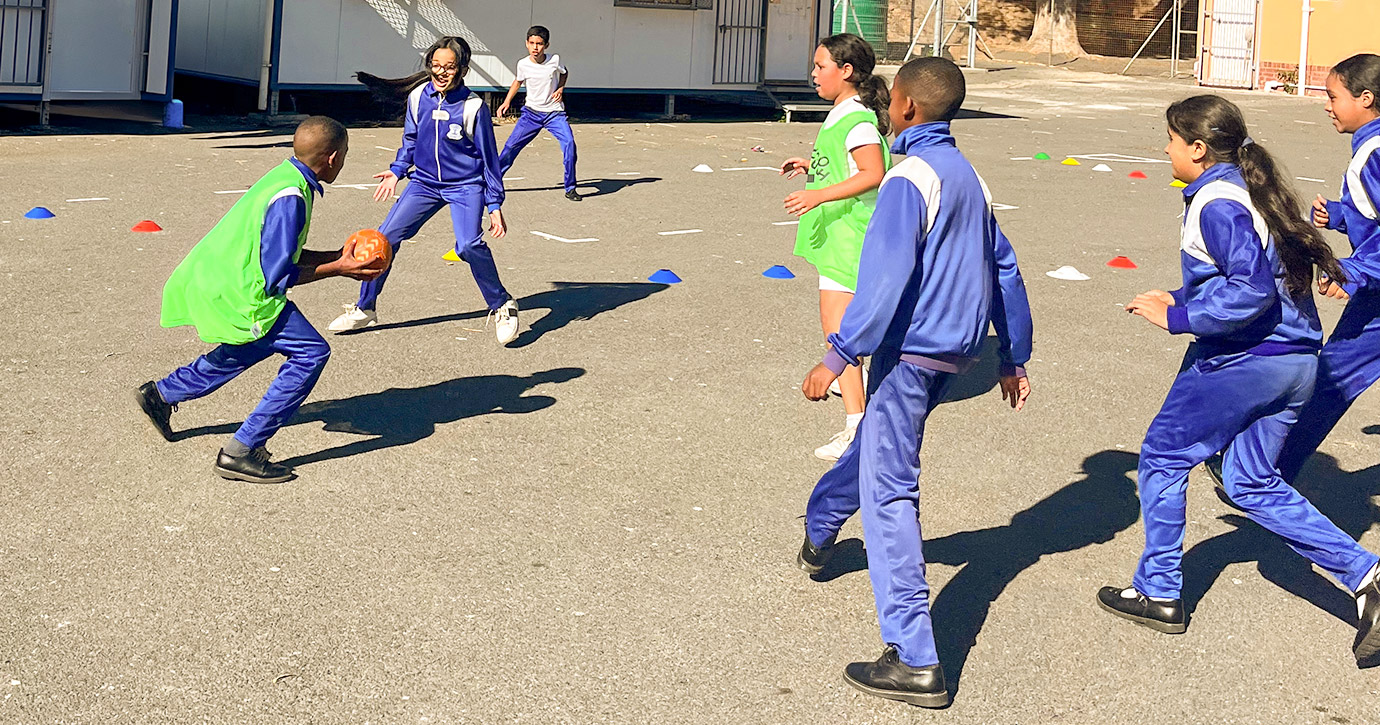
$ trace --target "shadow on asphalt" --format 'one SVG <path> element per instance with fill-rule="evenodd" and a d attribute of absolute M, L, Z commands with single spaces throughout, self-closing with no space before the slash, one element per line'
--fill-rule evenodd
<path fill-rule="evenodd" d="M 314 402 L 302 406 L 288 425 L 322 422 L 325 431 L 370 436 L 366 439 L 279 461 L 291 467 L 342 458 L 417 442 L 431 436 L 439 425 L 487 414 L 524 414 L 548 408 L 558 402 L 554 397 L 525 394 L 540 385 L 568 382 L 585 374 L 585 369 L 566 367 L 535 373 L 529 376 L 496 375 L 459 378 L 417 388 L 394 388 L 344 399 Z M 233 433 L 239 426 L 239 422 L 191 429 L 176 434 L 178 440 L 204 435 Z"/>
<path fill-rule="evenodd" d="M 985 624 L 991 606 L 1013 579 L 1045 556 L 1072 551 L 1107 542 L 1139 520 L 1140 507 L 1131 473 L 1136 470 L 1138 455 L 1127 451 L 1107 450 L 1088 456 L 1082 465 L 1085 477 L 1064 487 L 1029 508 L 1014 515 L 1008 525 L 955 534 L 923 542 L 924 561 L 962 567 L 931 600 L 937 650 L 952 692 L 956 695 L 969 652 Z M 857 538 L 840 541 L 828 566 L 815 580 L 826 581 L 867 568 L 866 549 Z M 1092 591 L 1086 599 L 1091 607 Z"/>
<path fill-rule="evenodd" d="M 1349 625 L 1355 625 L 1356 613 L 1354 599 L 1327 578 L 1315 571 L 1310 562 L 1291 550 L 1282 539 L 1241 515 L 1228 514 L 1219 518 L 1238 528 L 1195 544 L 1183 558 L 1184 588 L 1182 597 L 1190 613 L 1230 564 L 1256 562 L 1259 573 L 1267 580 L 1299 598 L 1309 602 Z M 1352 473 L 1340 469 L 1336 458 L 1316 452 L 1298 475 L 1295 487 L 1323 514 L 1354 539 L 1359 539 L 1380 517 L 1371 497 L 1380 495 L 1380 465 Z"/>
<path fill-rule="evenodd" d="M 621 179 L 600 178 L 577 180 L 576 188 L 582 196 L 587 198 L 610 195 L 618 192 L 626 187 L 662 181 L 661 177 L 636 177 Z M 539 187 L 517 188 L 504 186 L 507 193 L 565 190 L 563 185 Z M 591 186 L 594 192 L 587 191 Z"/>
<path fill-rule="evenodd" d="M 548 309 L 548 314 L 528 325 L 508 347 L 519 348 L 532 344 L 548 333 L 563 328 L 574 321 L 591 319 L 597 315 L 646 298 L 659 291 L 666 289 L 667 285 L 654 283 L 552 282 L 555 288 L 518 299 L 521 316 L 535 309 Z M 484 318 L 489 314 L 487 310 L 442 315 L 400 322 L 377 325 L 363 329 L 368 332 L 401 329 L 464 320 Z"/>

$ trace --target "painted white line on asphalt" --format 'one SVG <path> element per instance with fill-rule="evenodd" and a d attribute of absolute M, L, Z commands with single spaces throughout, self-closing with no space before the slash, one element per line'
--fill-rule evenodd
<path fill-rule="evenodd" d="M 381 146 L 377 146 L 374 148 L 381 150 L 383 150 L 391 152 L 396 152 L 396 149 Z"/>
<path fill-rule="evenodd" d="M 773 222 L 772 224 L 776 226 L 783 226 L 798 225 L 800 221 L 791 221 Z"/>
<path fill-rule="evenodd" d="M 244 189 L 240 190 L 233 190 L 217 191 L 212 193 L 220 195 L 229 194 L 241 194 L 246 193 L 249 189 Z"/>
<path fill-rule="evenodd" d="M 1019 207 L 995 202 L 991 204 L 993 211 L 997 211 L 1012 210 L 1019 209 Z"/>
<path fill-rule="evenodd" d="M 525 180 L 525 177 L 503 177 L 501 181 L 516 181 Z"/>
<path fill-rule="evenodd" d="M 635 171 L 630 172 L 617 172 L 617 175 L 628 176 L 634 176 L 641 175 L 641 172 Z"/>
<path fill-rule="evenodd" d="M 697 233 L 701 233 L 703 229 L 687 229 L 683 230 L 677 230 L 661 232 L 658 232 L 658 235 L 665 236 L 680 235 Z"/>
<path fill-rule="evenodd" d="M 1027 156 L 1021 157 L 1013 157 L 1009 160 L 1016 161 L 1020 161 L 1033 160 L 1033 157 Z"/>
<path fill-rule="evenodd" d="M 744 167 L 722 168 L 719 170 L 727 172 L 740 171 L 757 170 L 780 171 L 779 167 L 755 166 L 753 167 Z"/>
<path fill-rule="evenodd" d="M 1070 158 L 1103 162 L 1121 162 L 1142 164 L 1147 163 L 1167 164 L 1171 162 L 1166 159 L 1158 159 L 1113 153 L 1094 153 L 1096 154 L 1074 155 Z"/>
<path fill-rule="evenodd" d="M 104 197 L 92 197 L 90 198 L 85 198 L 67 199 L 66 202 L 71 203 L 86 202 L 103 201 L 107 201 L 111 199 Z"/>
<path fill-rule="evenodd" d="M 1327 183 L 1326 180 L 1317 178 L 1305 177 L 1296 177 L 1297 180 L 1304 181 L 1320 183 Z"/>
<path fill-rule="evenodd" d="M 581 243 L 598 241 L 598 238 L 591 238 L 569 239 L 546 233 L 533 230 L 530 234 L 550 240 L 565 243 Z"/>

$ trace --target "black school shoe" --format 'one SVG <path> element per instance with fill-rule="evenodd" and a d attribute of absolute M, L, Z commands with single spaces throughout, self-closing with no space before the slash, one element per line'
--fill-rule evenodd
<path fill-rule="evenodd" d="M 173 441 L 174 435 L 170 425 L 170 417 L 175 408 L 164 400 L 153 381 L 149 381 L 139 387 L 135 394 L 136 401 L 149 420 L 165 441 Z"/>
<path fill-rule="evenodd" d="M 894 646 L 888 646 L 876 662 L 853 662 L 845 668 L 844 679 L 851 686 L 867 694 L 927 708 L 945 708 L 951 701 L 946 687 L 942 666 L 938 664 L 925 667 L 911 667 L 900 661 L 898 652 Z"/>
<path fill-rule="evenodd" d="M 1364 669 L 1380 665 L 1380 581 L 1373 581 L 1356 593 L 1360 611 L 1360 621 L 1353 648 L 1358 668 Z"/>
<path fill-rule="evenodd" d="M 836 536 L 831 536 L 822 546 L 814 546 L 807 533 L 797 558 L 797 564 L 800 569 L 811 576 L 818 574 L 826 567 L 832 555 Z"/>
<path fill-rule="evenodd" d="M 219 451 L 214 467 L 215 473 L 225 479 L 242 481 L 259 484 L 281 483 L 294 477 L 293 469 L 289 466 L 271 462 L 269 452 L 262 446 L 252 450 L 243 457 L 232 457 L 223 450 Z"/>
<path fill-rule="evenodd" d="M 568 200 L 578 202 L 583 200 L 583 197 L 575 190 L 573 189 L 566 192 L 565 196 Z"/>
<path fill-rule="evenodd" d="M 1097 596 L 1099 605 L 1105 610 L 1115 615 L 1166 634 L 1180 634 L 1186 632 L 1187 622 L 1181 599 L 1165 602 L 1154 601 L 1137 591 L 1135 597 L 1128 598 L 1122 596 L 1123 588 L 1107 586 L 1100 589 Z"/>

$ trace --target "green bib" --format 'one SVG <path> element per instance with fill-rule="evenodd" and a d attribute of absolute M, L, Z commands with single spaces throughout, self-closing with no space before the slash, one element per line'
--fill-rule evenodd
<path fill-rule="evenodd" d="M 260 257 L 261 236 L 267 210 L 271 203 L 282 195 L 299 195 L 305 200 L 307 221 L 299 235 L 293 261 L 298 260 L 307 237 L 312 209 L 313 191 L 301 172 L 288 160 L 255 183 L 203 239 L 192 249 L 171 275 L 163 290 L 161 324 L 165 327 L 195 325 L 200 338 L 209 343 L 245 344 L 260 339 L 271 328 L 286 305 L 286 295 L 268 295 Z"/>
<path fill-rule="evenodd" d="M 800 220 L 794 253 L 812 263 L 821 275 L 855 290 L 864 234 L 876 203 L 877 191 L 873 190 L 860 196 L 822 204 L 803 215 Z M 856 126 L 866 123 L 876 129 L 876 115 L 871 111 L 856 111 L 847 114 L 833 124 L 821 128 L 813 149 L 806 189 L 820 189 L 848 179 L 850 170 L 847 137 Z M 884 138 L 877 130 L 877 137 L 883 151 L 884 170 L 890 166 L 890 153 Z"/>

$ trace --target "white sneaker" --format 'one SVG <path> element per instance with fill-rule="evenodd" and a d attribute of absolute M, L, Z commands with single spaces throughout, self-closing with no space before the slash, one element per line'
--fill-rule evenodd
<path fill-rule="evenodd" d="M 505 345 L 517 338 L 519 329 L 518 308 L 515 299 L 509 299 L 505 304 L 496 310 L 491 311 L 490 316 L 495 320 L 495 334 L 499 343 Z"/>
<path fill-rule="evenodd" d="M 352 304 L 345 306 L 346 311 L 329 324 L 328 330 L 335 333 L 339 333 L 363 329 L 377 322 L 377 313 L 373 310 L 363 310 Z"/>
<path fill-rule="evenodd" d="M 834 435 L 828 443 L 816 449 L 813 454 L 819 459 L 832 462 L 837 461 L 853 442 L 857 431 L 856 427 L 848 427 Z"/>

